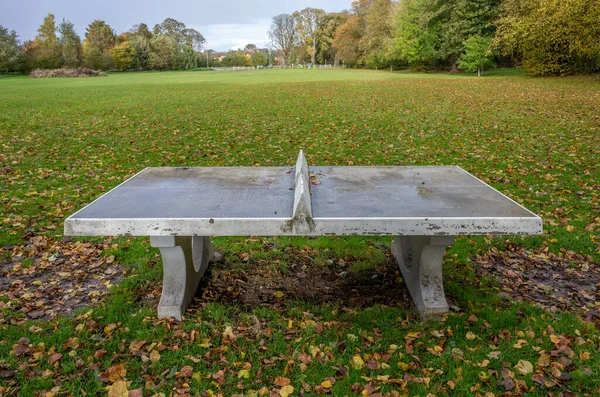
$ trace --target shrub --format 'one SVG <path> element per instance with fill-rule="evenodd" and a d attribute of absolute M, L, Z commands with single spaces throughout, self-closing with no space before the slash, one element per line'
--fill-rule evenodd
<path fill-rule="evenodd" d="M 89 68 L 83 68 L 71 68 L 49 69 L 37 69 L 31 72 L 30 75 L 31 78 L 59 77 L 67 77 L 71 78 L 78 77 L 85 77 L 106 76 L 105 72 L 93 70 Z"/>

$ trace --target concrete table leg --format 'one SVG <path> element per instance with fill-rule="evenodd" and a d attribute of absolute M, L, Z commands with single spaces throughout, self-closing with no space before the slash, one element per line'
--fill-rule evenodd
<path fill-rule="evenodd" d="M 444 252 L 447 246 L 453 245 L 454 236 L 395 236 L 392 245 L 392 252 L 401 270 L 405 282 L 416 306 L 423 319 L 436 318 L 443 314 L 448 312 L 449 308 L 445 296 L 443 288 L 442 263 Z"/>
<path fill-rule="evenodd" d="M 181 321 L 182 315 L 194 296 L 199 283 L 207 268 L 210 260 L 213 256 L 214 250 L 210 237 L 162 236 L 152 236 L 151 245 L 160 249 L 163 262 L 163 282 L 162 293 L 158 308 L 158 318 L 174 317 Z"/>

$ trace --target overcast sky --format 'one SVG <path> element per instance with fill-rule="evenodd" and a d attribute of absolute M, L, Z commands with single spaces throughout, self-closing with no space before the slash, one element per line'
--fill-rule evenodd
<path fill-rule="evenodd" d="M 242 48 L 249 42 L 263 48 L 269 42 L 267 33 L 273 16 L 283 13 L 290 13 L 308 7 L 321 8 L 328 12 L 349 9 L 353 0 L 263 0 L 259 1 L 237 0 L 166 0 L 161 1 L 147 0 L 0 0 L 0 25 L 17 32 L 21 41 L 34 38 L 38 27 L 48 13 L 54 13 L 58 24 L 64 18 L 74 23 L 76 30 L 83 38 L 87 25 L 95 19 L 105 20 L 118 34 L 128 30 L 135 24 L 145 23 L 151 28 L 168 17 L 174 18 L 199 31 L 207 39 L 207 47 L 219 51 Z"/>

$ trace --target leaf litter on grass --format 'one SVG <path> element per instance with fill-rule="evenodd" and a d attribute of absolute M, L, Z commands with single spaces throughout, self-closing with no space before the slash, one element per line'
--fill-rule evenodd
<path fill-rule="evenodd" d="M 588 322 L 592 322 L 600 327 L 600 266 L 593 262 L 592 258 L 563 248 L 558 254 L 549 251 L 545 245 L 537 249 L 527 249 L 511 243 L 505 245 L 503 251 L 493 247 L 485 254 L 475 256 L 474 261 L 480 264 L 477 268 L 480 275 L 492 275 L 500 281 L 500 292 L 511 297 L 531 302 L 538 306 L 553 312 L 564 310 L 573 312 Z"/>
<path fill-rule="evenodd" d="M 47 320 L 59 315 L 69 314 L 82 307 L 90 305 L 95 306 L 109 293 L 111 286 L 117 283 L 125 277 L 125 271 L 122 265 L 114 261 L 114 256 L 104 256 L 102 251 L 115 248 L 109 239 L 100 244 L 77 242 L 69 240 L 57 241 L 41 236 L 33 236 L 26 244 L 0 247 L 0 309 L 20 316 L 0 316 L 0 325 L 9 317 L 11 323 L 17 324 L 30 320 Z"/>

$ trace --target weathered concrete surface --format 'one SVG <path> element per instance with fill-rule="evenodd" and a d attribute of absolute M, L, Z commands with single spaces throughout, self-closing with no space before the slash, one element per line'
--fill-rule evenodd
<path fill-rule="evenodd" d="M 450 236 L 439 237 L 431 236 L 396 236 L 392 243 L 392 252 L 401 270 L 406 285 L 417 308 L 423 319 L 436 318 L 449 311 L 443 287 L 442 265 L 444 252 L 447 246 L 453 245 L 454 237 Z"/>
<path fill-rule="evenodd" d="M 296 180 L 307 173 L 301 162 L 295 174 L 290 167 L 148 168 L 70 217 L 65 222 L 65 235 L 144 235 L 148 236 L 185 235 L 225 236 L 242 235 L 303 235 L 308 233 L 306 228 L 294 227 L 290 221 L 303 213 L 312 215 L 311 235 L 453 235 L 476 234 L 541 234 L 542 219 L 458 167 L 311 167 L 310 172 L 316 175 L 314 186 L 310 187 L 310 179 L 303 176 L 300 190 L 296 188 Z"/>
<path fill-rule="evenodd" d="M 190 303 L 214 253 L 213 245 L 209 237 L 153 236 L 151 240 L 151 245 L 160 249 L 163 262 L 163 282 L 161 298 L 158 307 L 158 318 L 173 317 L 181 321 L 183 313 Z"/>
<path fill-rule="evenodd" d="M 293 215 L 290 224 L 291 230 L 295 233 L 304 235 L 311 233 L 311 229 L 314 227 L 314 223 L 312 215 L 312 208 L 310 188 L 310 179 L 308 166 L 302 150 L 301 150 L 299 154 L 295 169 L 294 203 L 293 204 Z"/>

